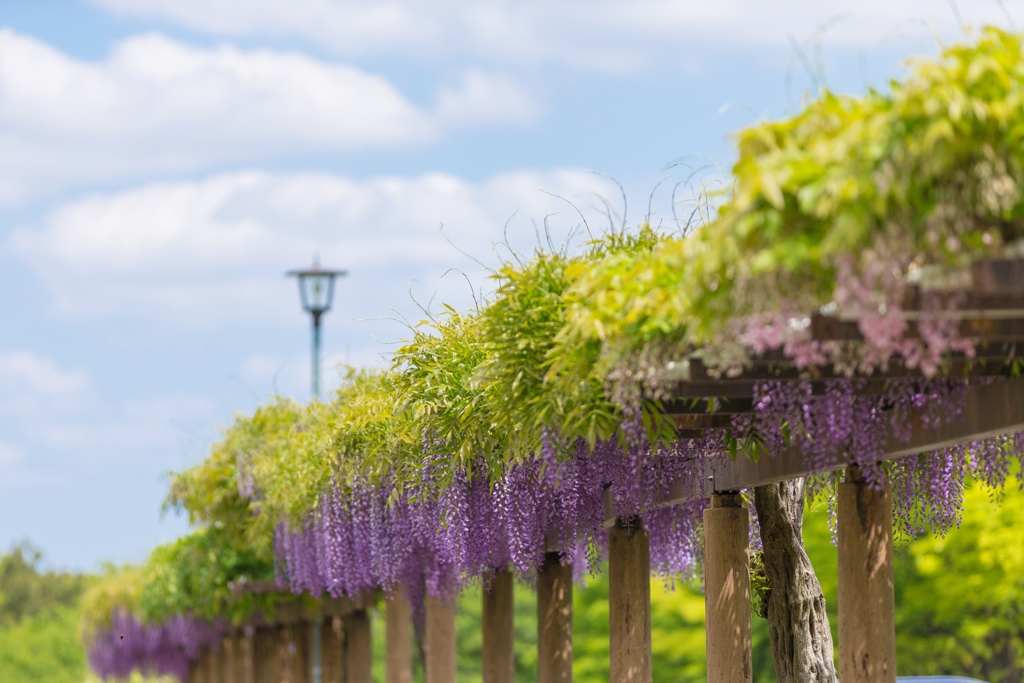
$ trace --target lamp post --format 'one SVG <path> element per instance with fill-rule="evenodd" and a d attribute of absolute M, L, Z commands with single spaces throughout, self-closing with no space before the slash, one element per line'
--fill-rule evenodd
<path fill-rule="evenodd" d="M 314 398 L 319 398 L 320 319 L 322 315 L 330 309 L 333 299 L 335 278 L 346 275 L 346 271 L 326 270 L 320 268 L 318 256 L 315 255 L 312 269 L 288 271 L 286 275 L 298 277 L 299 290 L 303 308 L 312 315 L 312 337 L 311 390 Z"/>

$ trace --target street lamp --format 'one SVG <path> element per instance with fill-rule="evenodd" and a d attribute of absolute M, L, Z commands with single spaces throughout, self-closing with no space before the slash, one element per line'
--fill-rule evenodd
<path fill-rule="evenodd" d="M 331 308 L 334 291 L 334 279 L 345 275 L 347 271 L 324 270 L 320 268 L 318 256 L 314 255 L 314 266 L 308 270 L 294 270 L 286 272 L 286 276 L 297 276 L 302 307 L 312 315 L 313 332 L 312 347 L 311 378 L 312 396 L 319 399 L 320 317 Z"/>

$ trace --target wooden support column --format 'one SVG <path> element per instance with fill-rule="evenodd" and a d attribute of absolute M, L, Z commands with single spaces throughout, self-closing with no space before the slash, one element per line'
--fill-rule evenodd
<path fill-rule="evenodd" d="M 572 565 L 561 565 L 559 552 L 548 552 L 538 574 L 537 593 L 538 650 L 537 683 L 571 683 L 573 658 Z"/>
<path fill-rule="evenodd" d="M 254 637 L 254 677 L 255 683 L 271 683 L 273 680 L 274 662 L 276 658 L 276 629 L 265 627 L 257 630 Z"/>
<path fill-rule="evenodd" d="M 236 643 L 236 669 L 237 683 L 257 683 L 255 676 L 255 632 L 254 628 L 250 626 L 246 626 L 243 630 L 241 635 Z"/>
<path fill-rule="evenodd" d="M 206 661 L 207 667 L 207 683 L 223 683 L 223 666 L 222 659 L 223 650 L 220 648 L 211 648 L 208 652 Z"/>
<path fill-rule="evenodd" d="M 856 466 L 847 469 L 846 481 L 838 486 L 838 600 L 839 678 L 845 683 L 895 683 L 895 663 L 894 593 L 891 486 L 880 492 L 873 489 L 865 482 Z"/>
<path fill-rule="evenodd" d="M 495 571 L 490 587 L 482 590 L 482 683 L 514 683 L 515 676 L 514 627 L 514 585 L 513 574 L 506 569 Z"/>
<path fill-rule="evenodd" d="M 371 622 L 367 609 L 357 609 L 345 618 L 346 628 L 346 670 L 347 674 L 346 683 L 372 683 L 372 658 Z"/>
<path fill-rule="evenodd" d="M 386 601 L 386 683 L 412 683 L 412 629 L 411 608 L 405 587 L 400 585 Z"/>
<path fill-rule="evenodd" d="M 457 670 L 455 608 L 454 603 L 444 598 L 435 597 L 428 594 L 425 601 L 425 634 L 424 639 L 425 675 L 425 683 L 456 683 Z"/>
<path fill-rule="evenodd" d="M 618 519 L 609 533 L 609 605 L 610 627 L 610 683 L 651 683 L 653 676 L 651 650 L 649 533 L 642 526 L 640 518 L 633 518 L 628 524 Z"/>
<path fill-rule="evenodd" d="M 290 641 L 290 652 L 292 661 L 293 683 L 312 683 L 312 663 L 311 652 L 312 646 L 308 622 L 302 621 L 289 627 Z"/>
<path fill-rule="evenodd" d="M 711 495 L 711 507 L 703 512 L 704 530 L 707 668 L 708 683 L 750 683 L 752 679 L 751 629 L 751 611 L 748 546 L 749 542 L 749 513 L 743 506 L 742 496 L 738 492 Z"/>
<path fill-rule="evenodd" d="M 235 644 L 237 639 L 235 634 L 223 637 L 221 645 L 221 681 L 224 683 L 239 683 L 236 672 L 236 663 Z"/>
<path fill-rule="evenodd" d="M 190 678 L 193 683 L 208 683 L 208 669 L 207 660 L 209 652 L 207 648 L 202 648 L 196 661 L 193 662 L 190 668 Z"/>
<path fill-rule="evenodd" d="M 263 664 L 263 673 L 261 683 L 280 683 L 282 674 L 278 673 L 278 655 L 279 627 L 272 626 L 262 630 L 264 637 Z"/>
<path fill-rule="evenodd" d="M 288 627 L 284 626 L 279 626 L 273 629 L 274 644 L 272 678 L 273 683 L 297 683 L 291 679 L 291 670 L 290 641 L 288 634 Z"/>
<path fill-rule="evenodd" d="M 323 621 L 321 625 L 322 660 L 322 683 L 345 683 L 343 663 L 344 637 L 344 631 L 342 617 L 334 616 Z"/>

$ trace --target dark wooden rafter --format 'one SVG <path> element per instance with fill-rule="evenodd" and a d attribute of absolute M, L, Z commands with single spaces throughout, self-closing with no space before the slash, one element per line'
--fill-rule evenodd
<path fill-rule="evenodd" d="M 963 272 L 970 284 L 960 289 L 944 289 L 938 295 L 956 303 L 954 310 L 926 311 L 924 302 L 930 293 L 910 285 L 902 303 L 902 314 L 908 323 L 906 338 L 920 338 L 919 322 L 927 316 L 941 316 L 956 319 L 961 337 L 974 341 L 974 353 L 969 357 L 962 353 L 949 353 L 942 363 L 940 375 L 959 378 L 1012 376 L 1019 346 L 1024 351 L 1024 258 L 976 261 Z M 679 422 L 681 430 L 699 428 L 689 416 L 715 414 L 725 415 L 751 411 L 755 386 L 766 381 L 810 381 L 814 395 L 823 393 L 827 381 L 848 376 L 830 365 L 800 368 L 780 348 L 751 356 L 739 373 L 725 375 L 707 366 L 697 353 L 668 365 L 666 380 L 674 383 L 670 390 L 671 400 L 662 402 L 660 408 L 670 415 L 687 416 Z M 818 313 L 796 323 L 808 326 L 813 340 L 846 342 L 863 340 L 857 320 Z M 893 356 L 885 367 L 857 377 L 863 381 L 857 393 L 879 394 L 890 380 L 924 377 L 919 367 L 908 367 L 904 358 Z M 707 425 L 718 424 L 713 418 Z"/>

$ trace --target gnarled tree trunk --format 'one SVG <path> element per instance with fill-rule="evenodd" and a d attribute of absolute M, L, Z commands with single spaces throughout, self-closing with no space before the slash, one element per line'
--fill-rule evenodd
<path fill-rule="evenodd" d="M 773 662 L 779 683 L 836 683 L 833 644 L 825 607 L 825 598 L 803 545 L 802 532 L 804 505 L 804 482 L 802 478 L 754 488 L 755 504 L 763 546 L 765 571 L 770 587 L 767 604 L 767 613 Z"/>

